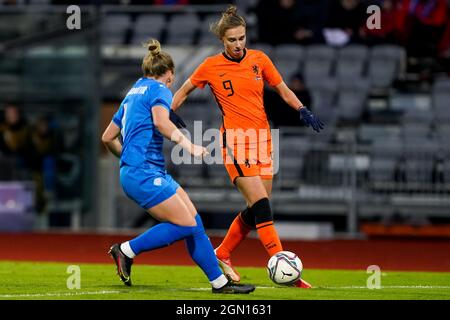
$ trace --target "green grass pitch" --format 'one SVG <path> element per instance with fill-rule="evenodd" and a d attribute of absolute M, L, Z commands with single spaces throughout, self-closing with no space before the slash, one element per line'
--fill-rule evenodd
<path fill-rule="evenodd" d="M 335 270 L 304 270 L 303 277 L 316 287 L 308 290 L 278 286 L 269 281 L 265 268 L 238 268 L 243 278 L 242 282 L 253 283 L 258 287 L 251 295 L 232 295 L 212 294 L 207 280 L 199 268 L 186 266 L 154 266 L 134 264 L 132 273 L 133 287 L 125 287 L 115 273 L 115 266 L 111 264 L 79 264 L 80 288 L 68 289 L 67 284 L 77 285 L 72 277 L 76 273 L 68 273 L 69 263 L 18 262 L 2 261 L 0 265 L 0 300 L 15 299 L 24 300 L 28 299 L 49 300 L 65 299 L 100 300 L 108 299 L 137 300 L 141 299 L 152 300 L 164 299 L 169 300 L 247 299 L 264 300 L 300 300 L 304 299 L 323 300 L 372 299 L 377 300 L 394 299 L 407 300 L 450 299 L 450 273 L 424 272 L 405 272 L 383 271 L 381 277 L 381 289 L 367 289 L 366 284 L 369 275 L 365 270 L 357 271 Z"/>

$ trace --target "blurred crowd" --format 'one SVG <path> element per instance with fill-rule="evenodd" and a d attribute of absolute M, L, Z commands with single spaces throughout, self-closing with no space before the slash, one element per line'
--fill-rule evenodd
<path fill-rule="evenodd" d="M 2 164 L 1 181 L 16 180 L 31 180 L 35 183 L 36 193 L 35 205 L 38 212 L 44 211 L 48 199 L 54 191 L 56 172 L 57 139 L 51 118 L 47 116 L 38 117 L 35 121 L 30 123 L 23 115 L 19 107 L 12 104 L 7 104 L 4 109 L 4 113 L 0 123 L 0 161 Z"/>
<path fill-rule="evenodd" d="M 433 56 L 450 57 L 450 30 L 449 7 L 447 0 L 265 0 L 258 3 L 254 10 L 258 18 L 258 36 L 260 41 L 272 44 L 289 43 L 307 44 L 316 43 L 327 43 L 333 45 L 344 45 L 348 43 L 360 43 L 371 45 L 382 43 L 393 43 L 403 45 L 410 56 Z M 381 10 L 380 29 L 372 28 L 372 24 L 367 24 L 368 19 L 374 12 L 367 13 L 367 8 L 371 5 L 377 5 Z"/>
<path fill-rule="evenodd" d="M 230 3 L 230 1 L 220 0 L 0 0 L 0 5 L 21 5 L 36 4 L 43 5 L 41 4 L 64 5 L 85 5 L 89 4 L 100 5 L 104 4 L 109 5 L 198 5 L 219 4 Z"/>
<path fill-rule="evenodd" d="M 103 5 L 107 4 L 126 5 L 198 5 L 234 3 L 238 5 L 242 13 L 247 15 L 252 14 L 257 17 L 258 41 L 272 44 L 289 43 L 307 44 L 316 43 L 327 43 L 333 45 L 344 45 L 348 43 L 362 43 L 370 45 L 382 43 L 392 43 L 399 44 L 407 48 L 408 55 L 421 57 L 426 56 L 450 58 L 450 30 L 449 7 L 450 0 L 267 0 L 261 1 L 239 0 L 235 1 L 213 0 L 83 0 L 76 1 L 66 0 L 0 0 L 0 5 L 29 4 L 57 4 L 61 5 L 80 4 L 92 4 Z M 367 8 L 372 5 L 376 5 L 380 8 L 381 24 L 379 29 L 374 29 L 367 25 L 368 18 L 375 12 L 367 12 Z"/>

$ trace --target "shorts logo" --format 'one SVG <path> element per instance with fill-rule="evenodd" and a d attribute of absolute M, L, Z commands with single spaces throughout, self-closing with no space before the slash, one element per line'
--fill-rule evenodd
<path fill-rule="evenodd" d="M 161 186 L 162 184 L 161 178 L 155 178 L 154 181 L 153 185 L 154 184 L 156 186 Z"/>

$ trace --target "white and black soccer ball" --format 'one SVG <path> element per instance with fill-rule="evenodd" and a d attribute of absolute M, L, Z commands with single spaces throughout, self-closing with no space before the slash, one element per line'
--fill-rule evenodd
<path fill-rule="evenodd" d="M 289 251 L 281 251 L 272 256 L 269 260 L 267 266 L 268 274 L 270 278 L 274 283 L 282 285 L 290 285 L 294 283 L 300 279 L 302 274 L 303 266 L 302 262 L 298 256 L 294 253 Z"/>

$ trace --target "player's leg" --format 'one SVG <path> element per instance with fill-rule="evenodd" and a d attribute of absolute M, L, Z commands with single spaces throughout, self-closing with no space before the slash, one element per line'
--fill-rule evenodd
<path fill-rule="evenodd" d="M 254 216 L 256 228 L 259 238 L 267 252 L 269 256 L 271 256 L 278 252 L 283 250 L 282 246 L 273 222 L 273 216 L 268 195 L 262 180 L 258 175 L 254 177 L 240 177 L 236 179 L 236 184 L 239 190 L 243 195 L 250 207 L 250 210 Z"/>
<path fill-rule="evenodd" d="M 273 179 L 268 177 L 267 178 L 263 177 L 262 180 L 262 182 L 263 184 L 269 199 L 271 199 L 272 189 L 273 183 Z"/>
<path fill-rule="evenodd" d="M 197 210 L 187 194 L 182 187 L 178 187 L 177 192 L 189 210 L 191 215 L 194 216 L 198 226 L 199 232 L 197 232 L 192 235 L 185 238 L 186 245 L 191 257 L 204 272 L 207 276 L 213 288 L 213 293 L 248 293 L 254 290 L 254 286 L 250 285 L 237 285 L 227 281 L 224 286 L 224 279 L 225 277 L 219 267 L 218 262 L 214 253 L 213 247 L 206 233 L 200 216 L 197 211 Z"/>
<path fill-rule="evenodd" d="M 231 254 L 246 237 L 251 230 L 256 228 L 255 222 L 255 218 L 253 213 L 250 209 L 250 207 L 248 207 L 243 210 L 239 212 L 231 224 L 228 230 L 226 235 L 221 243 L 216 250 L 216 254 L 218 258 L 225 261 L 230 259 Z M 272 178 L 268 179 L 263 179 L 262 181 L 267 194 L 270 200 L 272 189 Z M 235 277 L 234 281 L 237 281 L 237 277 Z"/>
<path fill-rule="evenodd" d="M 190 215 L 194 218 L 197 224 L 197 232 L 185 238 L 186 245 L 191 257 L 204 272 L 213 286 L 217 288 L 222 287 L 227 281 L 220 268 L 216 259 L 212 245 L 208 237 L 205 232 L 201 218 L 189 197 L 182 187 L 177 188 L 177 194 L 183 202 L 188 210 Z"/>
<path fill-rule="evenodd" d="M 197 225 L 194 218 L 190 215 L 184 203 L 178 195 L 175 194 L 162 202 L 146 210 L 153 216 L 160 221 L 166 221 L 154 226 L 133 239 L 119 244 L 114 244 L 111 248 L 109 252 L 116 264 L 118 273 L 122 281 L 127 285 L 131 285 L 131 267 L 135 256 L 143 252 L 152 250 L 166 246 L 193 233 Z"/>
<path fill-rule="evenodd" d="M 231 254 L 246 237 L 251 230 L 255 228 L 254 219 L 248 207 L 238 213 L 228 229 L 226 234 L 220 245 L 216 248 L 215 252 L 220 265 L 225 274 L 227 274 L 233 281 L 238 282 L 240 281 L 240 275 L 232 266 L 231 260 L 230 258 Z M 226 169 L 231 181 L 234 183 L 237 177 L 244 175 L 256 175 L 258 170 L 253 166 L 248 169 L 244 162 L 239 164 L 234 155 L 236 154 L 237 148 L 233 150 L 229 147 L 222 148 L 222 158 Z M 249 173 L 249 169 L 254 171 Z"/>
<path fill-rule="evenodd" d="M 270 198 L 272 190 L 273 180 L 273 179 L 268 177 L 264 179 L 262 179 L 262 181 L 263 183 L 267 193 L 268 193 L 269 197 Z M 310 284 L 303 279 L 301 278 L 299 281 L 294 284 L 296 287 L 303 288 L 310 288 L 312 287 L 311 284 Z"/>

